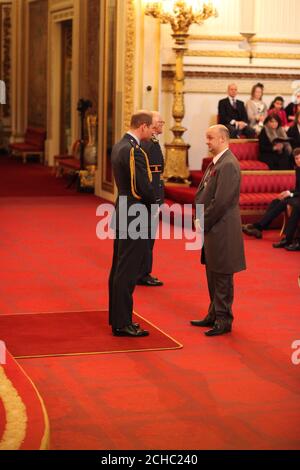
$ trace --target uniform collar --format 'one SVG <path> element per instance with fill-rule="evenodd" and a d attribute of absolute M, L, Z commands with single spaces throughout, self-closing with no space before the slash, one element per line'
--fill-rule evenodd
<path fill-rule="evenodd" d="M 129 131 L 127 131 L 127 134 L 133 138 L 138 144 L 140 147 L 140 141 L 137 136 L 132 133 Z"/>

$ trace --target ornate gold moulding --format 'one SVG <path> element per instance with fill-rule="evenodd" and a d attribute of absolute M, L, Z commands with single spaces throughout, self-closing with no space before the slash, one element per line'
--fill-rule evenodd
<path fill-rule="evenodd" d="M 172 37 L 175 42 L 174 50 L 176 57 L 175 74 L 173 84 L 173 102 L 172 115 L 175 122 L 171 130 L 174 136 L 171 143 L 165 145 L 166 149 L 166 159 L 164 176 L 167 180 L 172 181 L 186 182 L 189 176 L 188 161 L 188 151 L 190 146 L 184 140 L 182 136 L 186 130 L 181 124 L 185 114 L 184 101 L 184 79 L 183 58 L 187 51 L 187 40 L 189 36 L 188 32 L 191 24 L 201 24 L 210 17 L 217 16 L 217 11 L 210 0 L 206 3 L 187 0 L 174 0 L 167 2 L 157 1 L 151 2 L 147 2 L 145 8 L 145 14 L 159 20 L 163 24 L 170 24 L 172 31 Z"/>
<path fill-rule="evenodd" d="M 235 51 L 213 50 L 190 50 L 185 53 L 185 56 L 194 57 L 217 57 L 240 58 L 249 58 L 249 53 L 245 51 Z M 292 60 L 300 60 L 300 54 L 290 53 L 281 53 L 261 52 L 257 52 L 253 51 L 251 57 L 261 59 L 269 59 Z"/>
<path fill-rule="evenodd" d="M 189 38 L 190 41 L 196 41 L 200 40 L 205 41 L 217 41 L 240 42 L 243 36 L 239 35 L 190 35 Z M 251 40 L 252 43 L 259 43 L 290 44 L 300 44 L 300 39 L 292 38 L 283 38 L 253 37 Z"/>

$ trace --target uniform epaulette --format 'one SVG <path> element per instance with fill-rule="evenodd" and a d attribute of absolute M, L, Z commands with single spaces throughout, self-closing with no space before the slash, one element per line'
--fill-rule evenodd
<path fill-rule="evenodd" d="M 136 141 L 135 141 L 132 137 L 129 141 L 132 147 L 135 148 L 139 148 L 139 147 Z"/>
<path fill-rule="evenodd" d="M 157 138 L 153 136 L 152 139 L 151 137 L 152 142 L 157 143 L 159 142 Z"/>
<path fill-rule="evenodd" d="M 148 157 L 146 153 L 139 145 L 135 143 L 135 147 L 132 147 L 130 153 L 130 166 L 131 186 L 131 191 L 133 196 L 140 200 L 141 196 L 138 195 L 137 190 L 136 183 L 135 164 L 135 160 L 134 153 L 135 149 L 139 150 L 143 153 L 145 160 L 147 169 L 147 173 L 149 178 L 149 181 L 152 182 L 152 174 L 149 163 Z"/>

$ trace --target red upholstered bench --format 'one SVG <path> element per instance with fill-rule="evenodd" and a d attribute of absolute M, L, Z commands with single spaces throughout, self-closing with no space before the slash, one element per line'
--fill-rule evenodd
<path fill-rule="evenodd" d="M 269 169 L 266 163 L 259 161 L 259 144 L 257 140 L 245 140 L 238 139 L 230 141 L 230 148 L 233 153 L 239 161 L 241 170 L 267 170 Z"/>
<path fill-rule="evenodd" d="M 46 131 L 40 128 L 28 127 L 25 134 L 23 142 L 10 144 L 10 149 L 11 155 L 22 158 L 24 163 L 26 163 L 28 157 L 38 157 L 42 164 L 44 157 L 44 148 L 46 136 Z"/>
<path fill-rule="evenodd" d="M 179 185 L 170 186 L 166 185 L 165 188 L 165 196 L 166 198 L 171 200 L 180 204 L 193 204 L 195 196 L 197 189 L 196 187 L 181 186 Z"/>
<path fill-rule="evenodd" d="M 240 167 L 242 171 L 264 170 L 268 170 L 268 166 L 265 163 L 258 160 L 239 160 Z M 212 160 L 212 157 L 207 157 L 203 159 L 202 164 L 202 170 L 204 173 L 206 169 Z"/>
<path fill-rule="evenodd" d="M 241 170 L 244 171 L 263 170 L 267 170 L 269 169 L 266 163 L 262 162 L 258 160 L 240 160 L 239 162 Z"/>
<path fill-rule="evenodd" d="M 271 201 L 277 197 L 279 193 L 285 190 L 295 188 L 295 171 L 272 171 L 256 172 L 242 172 L 240 201 L 241 215 L 259 215 L 264 212 Z"/>
<path fill-rule="evenodd" d="M 70 173 L 73 173 L 80 170 L 80 141 L 78 140 L 74 142 L 72 147 L 72 151 L 70 155 L 64 154 L 54 156 L 54 167 L 56 174 L 56 176 L 60 176 L 66 171 Z"/>
<path fill-rule="evenodd" d="M 198 187 L 203 176 L 203 171 L 196 170 L 192 170 L 190 173 L 191 186 L 196 187 Z"/>
<path fill-rule="evenodd" d="M 269 170 L 265 171 L 254 171 L 242 172 L 241 190 L 240 199 L 240 206 L 243 223 L 253 222 L 258 220 L 272 200 L 276 198 L 279 193 L 287 189 L 291 189 L 295 187 L 295 175 L 294 171 L 274 171 Z M 165 195 L 167 199 L 180 204 L 193 204 L 198 184 L 190 187 L 177 185 L 165 185 Z M 279 227 L 282 222 L 278 218 L 273 225 Z M 195 173 L 193 180 L 198 181 L 200 174 Z"/>
<path fill-rule="evenodd" d="M 257 140 L 247 140 L 235 139 L 230 141 L 230 145 L 229 146 L 231 150 L 234 154 L 238 160 L 249 160 L 253 161 L 258 160 L 259 154 L 259 145 Z"/>
<path fill-rule="evenodd" d="M 236 157 L 239 161 L 241 170 L 251 171 L 249 170 L 268 170 L 268 166 L 264 163 L 258 160 L 259 154 L 259 145 L 257 140 L 251 139 L 232 139 L 229 146 L 231 150 Z M 202 171 L 205 171 L 212 159 L 211 157 L 207 157 L 203 159 L 202 166 Z"/>

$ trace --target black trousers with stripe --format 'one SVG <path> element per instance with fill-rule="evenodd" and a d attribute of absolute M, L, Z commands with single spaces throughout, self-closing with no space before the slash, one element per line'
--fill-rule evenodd
<path fill-rule="evenodd" d="M 132 323 L 133 299 L 133 294 L 141 268 L 142 263 L 147 252 L 149 240 L 140 238 L 133 240 L 129 238 L 125 239 L 116 238 L 114 242 L 113 260 L 109 278 L 109 324 L 114 328 L 122 328 Z"/>

